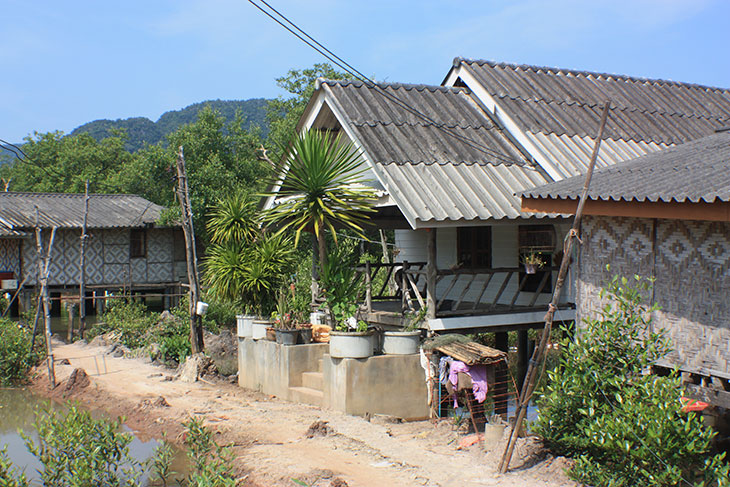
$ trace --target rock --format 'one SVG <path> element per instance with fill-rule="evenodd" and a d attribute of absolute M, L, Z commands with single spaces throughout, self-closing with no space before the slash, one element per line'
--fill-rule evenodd
<path fill-rule="evenodd" d="M 238 346 L 236 338 L 229 330 L 225 329 L 216 335 L 206 332 L 204 338 L 205 347 L 208 354 L 213 357 L 223 357 L 236 355 Z"/>
<path fill-rule="evenodd" d="M 153 373 L 148 375 L 147 378 L 161 377 L 164 375 L 161 373 Z"/>
<path fill-rule="evenodd" d="M 159 359 L 161 355 L 161 349 L 160 345 L 156 343 L 153 343 L 148 346 L 148 352 L 149 356 L 153 363 Z"/>
<path fill-rule="evenodd" d="M 115 344 L 114 350 L 112 354 L 113 357 L 123 357 L 126 355 L 130 355 L 130 351 L 126 346 L 119 344 Z"/>
<path fill-rule="evenodd" d="M 330 487 L 348 487 L 348 486 L 347 482 L 343 479 L 339 477 L 335 477 L 337 478 L 332 479 L 330 483 Z"/>
<path fill-rule="evenodd" d="M 108 345 L 108 344 L 105 339 L 101 336 L 96 336 L 96 337 L 92 339 L 89 343 L 90 346 L 100 347 L 104 347 Z"/>
<path fill-rule="evenodd" d="M 181 364 L 178 368 L 176 376 L 178 380 L 189 383 L 196 382 L 201 377 L 217 377 L 217 370 L 215 365 L 210 358 L 202 354 L 197 354 L 187 358 L 184 364 Z"/>
<path fill-rule="evenodd" d="M 75 368 L 67 380 L 64 389 L 64 396 L 71 394 L 79 390 L 87 387 L 91 383 L 84 369 L 80 368 Z"/>
<path fill-rule="evenodd" d="M 176 319 L 169 310 L 164 310 L 164 311 L 160 313 L 160 315 L 159 322 L 172 321 Z"/>
<path fill-rule="evenodd" d="M 152 404 L 153 407 L 170 407 L 170 405 L 163 396 L 159 396 Z"/>
<path fill-rule="evenodd" d="M 64 358 L 58 362 L 60 366 L 61 365 L 70 365 L 70 361 L 69 360 Z"/>
<path fill-rule="evenodd" d="M 305 434 L 306 438 L 313 438 L 316 436 L 326 436 L 334 433 L 334 430 L 329 426 L 327 421 L 318 420 L 312 423 Z"/>

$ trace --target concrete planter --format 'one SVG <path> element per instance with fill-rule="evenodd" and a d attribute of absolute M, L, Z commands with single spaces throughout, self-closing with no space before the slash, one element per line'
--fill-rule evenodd
<path fill-rule="evenodd" d="M 256 317 L 252 315 L 236 315 L 237 331 L 238 337 L 245 338 L 252 338 L 252 322 Z"/>
<path fill-rule="evenodd" d="M 338 332 L 332 331 L 330 334 L 330 356 L 334 358 L 366 358 L 373 355 L 373 331 L 361 332 Z"/>
<path fill-rule="evenodd" d="M 253 320 L 251 325 L 252 329 L 252 335 L 251 337 L 255 340 L 259 340 L 266 339 L 266 329 L 272 325 L 269 321 L 261 320 Z"/>
<path fill-rule="evenodd" d="M 405 355 L 418 353 L 419 344 L 421 335 L 421 331 L 411 331 L 407 332 L 403 331 L 399 332 L 395 331 L 386 331 L 383 333 L 382 346 L 382 353 L 389 355 Z"/>

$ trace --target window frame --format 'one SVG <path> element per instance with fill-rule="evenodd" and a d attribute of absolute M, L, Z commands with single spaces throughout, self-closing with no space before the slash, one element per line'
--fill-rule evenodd
<path fill-rule="evenodd" d="M 456 247 L 458 264 L 460 268 L 471 269 L 488 269 L 492 268 L 493 255 L 492 230 L 492 226 L 470 226 L 466 227 L 457 227 L 457 240 Z M 480 240 L 478 233 L 483 231 L 482 240 L 487 242 L 486 248 L 477 244 Z M 465 262 L 464 255 L 467 255 L 470 261 L 469 263 Z M 486 265 L 477 263 L 486 260 Z"/>
<path fill-rule="evenodd" d="M 147 258 L 147 232 L 145 228 L 132 228 L 130 231 L 130 236 L 129 253 L 130 259 L 137 258 Z"/>

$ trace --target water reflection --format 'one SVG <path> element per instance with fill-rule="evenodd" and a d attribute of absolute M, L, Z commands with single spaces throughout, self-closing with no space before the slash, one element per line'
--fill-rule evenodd
<path fill-rule="evenodd" d="M 6 447 L 9 458 L 17 468 L 24 470 L 30 482 L 39 482 L 38 470 L 43 466 L 26 448 L 25 443 L 17 429 L 21 429 L 35 439 L 33 424 L 35 417 L 34 413 L 37 407 L 45 406 L 49 403 L 26 389 L 16 388 L 0 389 L 0 448 Z M 154 450 L 159 444 L 157 440 L 142 441 L 135 436 L 129 447 L 131 455 L 138 461 L 143 461 L 149 458 L 154 454 Z M 185 454 L 177 449 L 173 461 L 172 470 L 176 472 L 185 472 L 187 464 Z M 62 404 L 51 403 L 49 407 L 62 408 Z M 125 426 L 124 430 L 129 433 L 133 432 Z M 146 478 L 141 485 L 146 485 Z"/>

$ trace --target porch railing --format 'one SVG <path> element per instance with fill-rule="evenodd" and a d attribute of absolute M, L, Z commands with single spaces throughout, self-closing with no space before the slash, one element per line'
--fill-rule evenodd
<path fill-rule="evenodd" d="M 545 301 L 549 300 L 553 288 L 557 267 L 544 267 L 537 272 L 539 281 L 535 286 L 535 278 L 526 286 L 531 275 L 525 273 L 522 267 L 504 267 L 500 268 L 468 269 L 440 269 L 436 271 L 435 282 L 435 313 L 429 313 L 433 316 L 442 317 L 516 312 L 535 309 L 542 304 L 540 297 Z M 373 303 L 382 300 L 401 301 L 401 311 L 424 309 L 427 305 L 428 287 L 426 262 L 401 262 L 390 264 L 365 264 L 357 268 L 365 285 L 364 301 L 368 312 L 372 312 L 374 307 Z M 564 297 L 561 301 L 562 306 L 567 304 L 568 300 Z"/>

